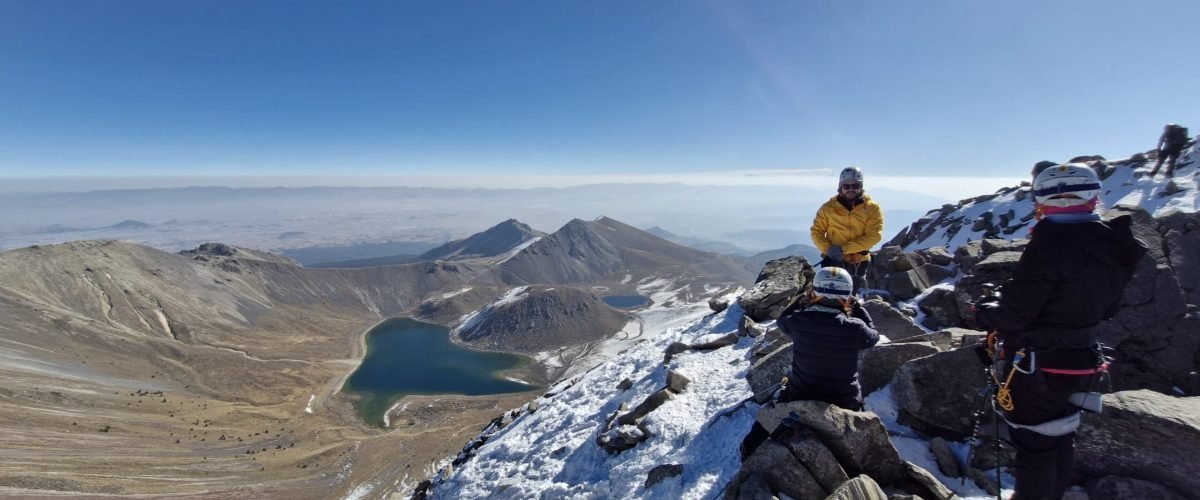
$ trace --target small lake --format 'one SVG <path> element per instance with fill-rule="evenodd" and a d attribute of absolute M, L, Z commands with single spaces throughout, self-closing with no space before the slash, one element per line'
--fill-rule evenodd
<path fill-rule="evenodd" d="M 601 298 L 605 303 L 615 308 L 628 309 L 639 307 L 646 305 L 650 302 L 649 298 L 639 295 L 609 295 Z"/>
<path fill-rule="evenodd" d="M 367 333 L 367 353 L 360 367 L 347 379 L 343 391 L 362 397 L 357 406 L 360 415 L 369 423 L 382 426 L 384 413 L 404 395 L 436 395 L 440 394 L 485 395 L 524 392 L 537 387 L 503 378 L 501 372 L 525 366 L 529 362 L 527 358 L 510 354 L 470 350 L 451 343 L 448 328 L 407 318 L 394 318 L 381 323 Z"/>

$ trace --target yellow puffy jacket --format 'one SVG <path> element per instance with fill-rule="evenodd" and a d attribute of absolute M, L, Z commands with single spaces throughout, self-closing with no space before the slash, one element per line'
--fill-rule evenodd
<path fill-rule="evenodd" d="M 854 206 L 853 210 L 849 210 L 839 201 L 836 195 L 822 205 L 815 216 L 811 230 L 812 241 L 824 255 L 833 244 L 842 247 L 845 263 L 856 263 L 870 259 L 869 249 L 881 241 L 883 229 L 883 216 L 881 207 L 867 195 L 863 193 L 861 203 Z"/>

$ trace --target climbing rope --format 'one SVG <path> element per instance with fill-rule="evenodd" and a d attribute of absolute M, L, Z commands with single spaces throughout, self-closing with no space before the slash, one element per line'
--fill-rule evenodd
<path fill-rule="evenodd" d="M 1000 383 L 997 375 L 993 372 L 993 376 L 996 380 L 998 387 L 996 398 L 997 404 L 1004 410 L 1010 412 L 1015 408 L 1010 389 L 1010 385 L 1014 375 L 1018 370 L 1017 366 L 1021 362 L 1025 355 L 1024 348 L 1015 353 L 1006 381 Z"/>

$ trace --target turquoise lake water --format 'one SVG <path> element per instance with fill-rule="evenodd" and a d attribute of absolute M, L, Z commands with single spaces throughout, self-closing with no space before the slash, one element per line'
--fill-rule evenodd
<path fill-rule="evenodd" d="M 367 353 L 361 365 L 348 379 L 343 391 L 361 396 L 358 406 L 359 414 L 369 423 L 383 426 L 383 414 L 403 395 L 436 395 L 440 394 L 485 395 L 530 391 L 537 387 L 502 378 L 499 373 L 524 366 L 529 362 L 527 358 L 510 354 L 470 350 L 450 343 L 448 328 L 407 318 L 394 318 L 381 323 L 367 333 Z"/>
<path fill-rule="evenodd" d="M 616 308 L 629 309 L 644 306 L 650 302 L 649 298 L 639 295 L 612 295 L 603 297 L 602 300 L 609 305 Z"/>

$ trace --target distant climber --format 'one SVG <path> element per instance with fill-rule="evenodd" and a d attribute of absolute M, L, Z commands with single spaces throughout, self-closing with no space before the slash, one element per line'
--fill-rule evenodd
<path fill-rule="evenodd" d="M 1035 176 L 1032 191 L 1039 220 L 1009 282 L 1003 285 L 1001 296 L 981 299 L 976 305 L 976 322 L 999 336 L 998 356 L 1003 362 L 993 369 L 1000 385 L 996 399 L 1017 450 L 1015 499 L 1060 499 L 1072 477 L 1074 440 L 1081 407 L 1071 401 L 1074 394 L 1095 391 L 1109 364 L 1097 339 L 1097 326 L 1115 313 L 1121 293 L 1147 248 L 1131 234 L 1131 218 L 1125 215 L 1105 223 L 1095 211 L 1102 191 L 1101 181 L 1094 170 L 1083 164 L 1065 164 L 1045 169 Z"/>
<path fill-rule="evenodd" d="M 859 410 L 864 406 L 858 378 L 858 360 L 860 351 L 874 346 L 880 338 L 867 311 L 857 304 L 852 294 L 853 278 L 844 268 L 824 267 L 815 274 L 808 301 L 798 301 L 783 312 L 777 322 L 778 327 L 793 340 L 791 373 L 780 397 L 780 401 L 820 400 L 851 410 Z"/>
<path fill-rule="evenodd" d="M 854 295 L 864 286 L 864 276 L 870 260 L 870 248 L 882 241 L 883 217 L 881 207 L 863 191 L 863 173 L 856 167 L 847 167 L 840 173 L 838 193 L 819 208 L 811 228 L 812 241 L 822 254 L 821 267 L 837 267 L 847 270 L 854 278 Z"/>
<path fill-rule="evenodd" d="M 1176 124 L 1166 124 L 1156 147 L 1157 153 L 1157 161 L 1149 176 L 1154 177 L 1166 159 L 1168 165 L 1164 175 L 1168 178 L 1173 177 L 1174 170 L 1177 160 L 1189 139 L 1189 133 L 1187 128 Z"/>

